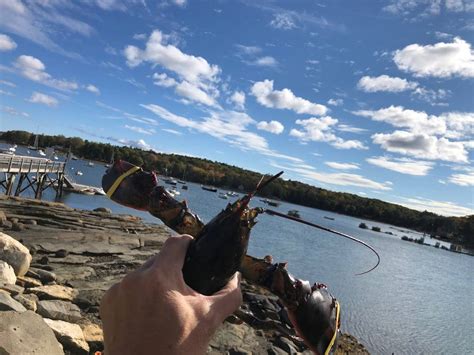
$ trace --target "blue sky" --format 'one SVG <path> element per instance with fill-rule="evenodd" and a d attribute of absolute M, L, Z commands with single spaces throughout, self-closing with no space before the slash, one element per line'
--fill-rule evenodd
<path fill-rule="evenodd" d="M 474 4 L 473 0 L 291 1 L 99 0 L 68 1 L 64 0 L 23 1 L 17 0 L 0 0 L 0 130 L 21 129 L 50 134 L 61 134 L 93 140 L 208 158 L 265 173 L 284 169 L 286 177 L 336 191 L 345 191 L 447 215 L 473 214 L 474 170 L 472 163 L 474 143 L 474 51 Z"/>

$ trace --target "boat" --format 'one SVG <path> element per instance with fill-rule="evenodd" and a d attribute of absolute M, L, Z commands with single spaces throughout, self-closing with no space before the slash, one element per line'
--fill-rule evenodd
<path fill-rule="evenodd" d="M 217 192 L 217 188 L 213 187 L 214 186 L 209 186 L 201 185 L 201 188 L 204 190 L 212 192 Z"/>
<path fill-rule="evenodd" d="M 289 210 L 287 213 L 287 215 L 292 217 L 299 218 L 300 218 L 300 215 L 298 210 Z"/>
<path fill-rule="evenodd" d="M 14 153 L 8 149 L 2 149 L 1 148 L 0 153 L 10 155 L 14 155 Z"/>
<path fill-rule="evenodd" d="M 182 188 L 184 190 L 188 190 L 188 186 L 187 185 L 183 185 Z"/>
<path fill-rule="evenodd" d="M 81 176 L 83 175 L 82 171 L 78 171 L 77 170 L 76 175 Z"/>
<path fill-rule="evenodd" d="M 46 154 L 43 150 L 39 149 L 38 152 L 39 155 L 44 157 L 45 155 L 46 157 Z"/>
<path fill-rule="evenodd" d="M 261 201 L 269 205 L 274 207 L 278 207 L 280 204 L 279 202 L 275 201 L 265 198 L 266 199 L 261 199 Z"/>
<path fill-rule="evenodd" d="M 174 179 L 170 178 L 166 178 L 165 177 L 164 182 L 173 186 L 176 186 L 177 185 L 177 181 Z"/>
<path fill-rule="evenodd" d="M 178 183 L 182 184 L 186 184 L 186 182 L 182 180 L 178 180 Z"/>
<path fill-rule="evenodd" d="M 71 154 L 71 159 L 74 160 L 78 160 L 78 158 L 76 156 L 72 155 Z"/>
<path fill-rule="evenodd" d="M 323 217 L 326 219 L 331 220 L 335 220 L 335 218 L 326 216 Z"/>
<path fill-rule="evenodd" d="M 235 197 L 239 195 L 237 193 L 232 191 L 229 191 L 225 194 L 230 197 Z"/>
<path fill-rule="evenodd" d="M 33 146 L 29 146 L 28 149 L 30 150 L 34 150 L 34 151 L 38 150 L 39 142 L 39 136 L 37 135 L 36 134 Z"/>
<path fill-rule="evenodd" d="M 228 197 L 226 193 L 222 192 L 221 191 L 218 195 L 219 198 L 224 199 L 228 199 Z"/>
<path fill-rule="evenodd" d="M 90 161 L 89 161 L 87 165 L 90 167 L 93 167 L 94 165 L 94 163 Z"/>

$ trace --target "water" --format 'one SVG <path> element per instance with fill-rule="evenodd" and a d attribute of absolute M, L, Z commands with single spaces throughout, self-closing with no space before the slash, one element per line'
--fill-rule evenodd
<path fill-rule="evenodd" d="M 287 203 L 283 203 L 278 207 L 272 208 L 285 213 L 291 209 L 298 209 L 302 218 L 355 236 L 370 244 L 379 252 L 382 261 L 379 267 L 369 274 L 358 276 L 353 275 L 366 270 L 376 262 L 376 258 L 368 249 L 349 241 L 315 229 L 273 216 L 262 215 L 253 230 L 248 254 L 261 257 L 270 253 L 276 261 L 289 261 L 289 270 L 300 278 L 325 283 L 342 304 L 342 330 L 356 336 L 373 354 L 474 354 L 472 335 L 474 328 L 474 306 L 473 257 L 399 240 L 404 235 L 419 239 L 419 233 L 377 222 L 369 221 Z M 230 201 L 218 198 L 217 193 L 205 192 L 199 185 L 188 183 L 189 190 L 178 189 L 182 193 L 178 198 L 187 200 L 192 209 L 206 221 L 213 217 Z M 73 207 L 88 209 L 107 207 L 118 213 L 135 214 L 150 222 L 159 221 L 147 213 L 132 210 L 114 203 L 103 196 L 89 196 L 66 193 L 62 201 Z M 87 166 L 87 162 L 78 160 L 70 163 L 72 171 L 82 170 L 84 176 L 73 176 L 78 183 L 100 186 L 100 179 L 105 170 L 103 165 Z M 382 233 L 357 228 L 360 222 L 364 222 L 370 227 L 376 225 L 382 229 Z M 264 206 L 258 198 L 254 198 L 252 206 Z M 54 198 L 53 192 L 47 192 L 44 197 L 49 200 Z M 435 244 L 435 240 L 427 238 L 425 242 Z M 325 216 L 335 219 L 329 221 Z M 384 234 L 391 231 L 394 235 Z"/>

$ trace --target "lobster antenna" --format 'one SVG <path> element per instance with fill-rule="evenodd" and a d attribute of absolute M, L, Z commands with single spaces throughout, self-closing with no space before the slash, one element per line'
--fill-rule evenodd
<path fill-rule="evenodd" d="M 373 247 L 361 240 L 344 233 L 310 222 L 296 217 L 291 216 L 272 210 L 268 209 L 264 209 L 263 212 L 273 215 L 288 219 L 320 229 L 340 236 L 351 240 L 363 245 L 368 248 L 373 252 L 374 252 L 377 257 L 377 264 L 368 270 L 361 273 L 355 275 L 362 275 L 368 273 L 378 267 L 380 263 L 380 257 L 377 251 Z"/>

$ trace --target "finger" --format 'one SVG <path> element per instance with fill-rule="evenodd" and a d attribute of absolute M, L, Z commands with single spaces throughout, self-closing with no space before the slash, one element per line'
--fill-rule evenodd
<path fill-rule="evenodd" d="M 157 268 L 164 267 L 168 270 L 173 271 L 181 271 L 189 244 L 190 244 L 193 239 L 193 237 L 189 235 L 181 235 L 177 236 L 169 237 L 165 242 L 154 262 L 152 268 Z"/>
<path fill-rule="evenodd" d="M 242 295 L 240 287 L 240 283 L 241 277 L 239 271 L 234 276 L 224 288 L 212 296 L 210 296 L 213 302 L 214 311 L 219 322 L 221 322 L 228 316 L 238 309 L 242 302 Z"/>

